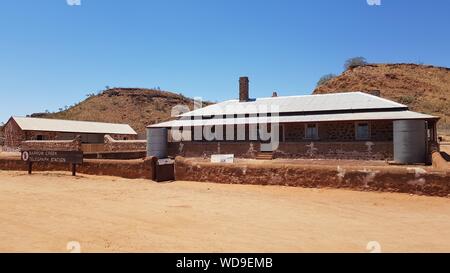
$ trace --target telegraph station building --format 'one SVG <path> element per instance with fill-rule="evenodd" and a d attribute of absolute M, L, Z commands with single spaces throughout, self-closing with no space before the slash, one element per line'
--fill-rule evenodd
<path fill-rule="evenodd" d="M 416 163 L 425 163 L 429 160 L 430 148 L 437 140 L 437 117 L 411 111 L 405 105 L 363 92 L 355 92 L 298 96 L 278 96 L 275 92 L 272 97 L 252 99 L 249 96 L 249 81 L 247 77 L 240 78 L 239 99 L 226 101 L 189 112 L 180 114 L 175 120 L 148 126 L 148 154 L 160 157 L 181 155 L 187 157 L 206 157 L 216 154 L 232 154 L 236 157 L 251 158 L 289 158 L 384 160 L 407 164 Z"/>

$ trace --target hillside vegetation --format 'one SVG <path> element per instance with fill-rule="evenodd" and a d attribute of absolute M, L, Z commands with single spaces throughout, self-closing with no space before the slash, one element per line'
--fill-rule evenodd
<path fill-rule="evenodd" d="M 317 94 L 350 91 L 363 91 L 380 90 L 381 96 L 409 106 L 411 110 L 442 117 L 439 123 L 439 129 L 444 132 L 450 132 L 450 68 L 446 68 L 413 64 L 370 64 L 348 69 L 342 74 L 327 81 L 316 88 L 313 93 Z"/>

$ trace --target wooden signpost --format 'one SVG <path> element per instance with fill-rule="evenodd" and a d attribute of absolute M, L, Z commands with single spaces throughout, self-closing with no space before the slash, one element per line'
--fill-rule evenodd
<path fill-rule="evenodd" d="M 55 163 L 72 164 L 72 175 L 75 176 L 76 174 L 76 168 L 77 164 L 83 164 L 83 151 L 22 151 L 22 160 L 28 163 L 28 173 L 31 174 L 32 172 L 32 166 L 34 162 Z"/>

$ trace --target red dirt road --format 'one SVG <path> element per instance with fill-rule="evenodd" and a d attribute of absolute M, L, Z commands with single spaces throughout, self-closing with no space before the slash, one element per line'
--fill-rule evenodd
<path fill-rule="evenodd" d="M 22 172 L 10 172 L 0 171 L 0 252 L 67 252 L 68 241 L 79 241 L 82 252 L 368 252 L 366 248 L 369 241 L 378 241 L 383 252 L 450 252 L 450 198 L 412 196 L 404 194 L 361 192 L 343 190 L 298 188 L 182 182 L 159 184 L 144 180 L 131 180 L 109 177 L 99 177 L 84 175 L 74 178 L 67 173 L 39 173 L 29 176 Z"/>

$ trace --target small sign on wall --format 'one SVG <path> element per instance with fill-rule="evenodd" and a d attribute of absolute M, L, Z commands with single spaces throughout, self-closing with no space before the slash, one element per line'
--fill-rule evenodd
<path fill-rule="evenodd" d="M 217 154 L 219 155 L 212 155 L 211 158 L 211 162 L 214 163 L 234 163 L 234 154 L 221 154 L 223 155 Z"/>
<path fill-rule="evenodd" d="M 163 165 L 172 165 L 174 164 L 174 160 L 167 158 L 165 159 L 158 159 L 157 161 L 158 165 L 162 166 Z"/>
<path fill-rule="evenodd" d="M 37 162 L 46 163 L 64 163 L 72 165 L 72 175 L 75 176 L 76 174 L 76 164 L 83 164 L 83 152 L 79 151 L 22 151 L 21 156 L 23 161 L 27 162 L 28 166 L 28 173 L 31 174 L 32 170 L 33 163 Z"/>

